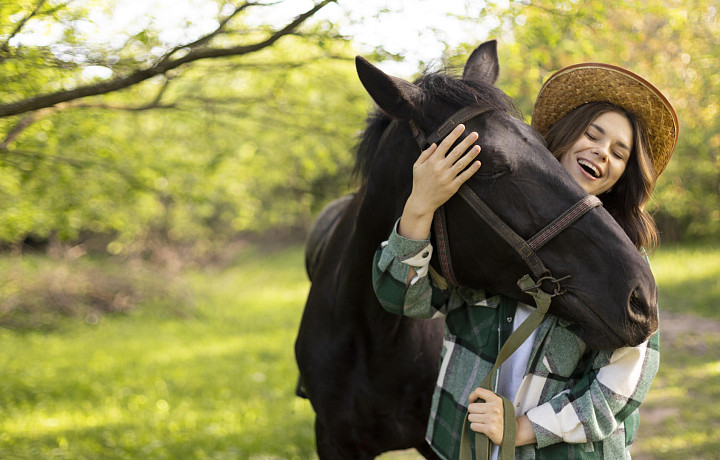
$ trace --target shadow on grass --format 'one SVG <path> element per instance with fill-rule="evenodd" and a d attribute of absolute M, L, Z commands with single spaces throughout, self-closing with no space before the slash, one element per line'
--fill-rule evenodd
<path fill-rule="evenodd" d="M 50 333 L 0 331 L 0 422 L 0 458 L 25 459 L 51 458 L 64 459 L 314 459 L 313 413 L 309 403 L 294 396 L 297 374 L 292 347 L 308 286 L 301 268 L 301 251 L 297 250 L 218 273 L 196 274 L 192 280 L 198 303 L 198 314 L 190 318 L 160 318 L 140 312 L 122 317 L 107 318 L 95 325 L 73 323 Z M 287 266 L 296 267 L 289 276 L 276 276 L 284 270 Z"/>
<path fill-rule="evenodd" d="M 198 353 L 192 358 L 169 359 L 163 364 L 152 358 L 142 363 L 119 360 L 102 370 L 85 372 L 81 369 L 67 369 L 72 376 L 59 380 L 40 377 L 30 385 L 20 379 L 2 384 L 6 397 L 3 402 L 4 414 L 13 421 L 6 421 L 0 440 L 0 458 L 27 459 L 47 458 L 160 459 L 244 459 L 259 456 L 264 458 L 305 459 L 314 457 L 314 436 L 312 428 L 312 412 L 308 403 L 295 397 L 293 363 L 271 350 L 264 354 L 270 361 L 264 363 L 248 358 L 242 349 L 231 346 L 227 353 Z"/>
<path fill-rule="evenodd" d="M 267 432 L 261 437 L 250 434 L 256 441 L 248 443 L 248 432 L 213 433 L 212 425 L 198 430 L 186 430 L 169 433 L 154 433 L 163 435 L 156 437 L 138 435 L 137 425 L 130 423 L 108 424 L 92 427 L 59 430 L 43 433 L 28 433 L 11 436 L 3 436 L 0 446 L 0 458 L 20 460 L 32 460 L 49 458 L 60 459 L 210 459 L 249 459 L 253 458 L 312 459 L 315 453 L 303 447 L 308 445 L 308 433 L 294 429 L 285 424 Z M 268 446 L 273 445 L 273 449 L 259 450 L 257 444 Z"/>

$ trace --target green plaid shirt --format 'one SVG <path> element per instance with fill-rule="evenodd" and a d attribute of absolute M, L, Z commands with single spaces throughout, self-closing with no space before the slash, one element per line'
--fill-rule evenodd
<path fill-rule="evenodd" d="M 549 314 L 538 328 L 526 372 L 513 401 L 517 415 L 526 414 L 532 423 L 537 440 L 536 444 L 517 447 L 516 459 L 629 459 L 639 420 L 638 407 L 648 391 L 659 366 L 658 333 L 641 345 L 613 350 L 590 350 L 580 338 L 578 326 Z M 500 348 L 512 331 L 516 301 L 502 296 L 486 296 L 483 291 L 451 287 L 428 266 L 433 249 L 428 240 L 418 241 L 405 239 L 394 232 L 376 253 L 373 266 L 374 287 L 381 304 L 389 312 L 416 318 L 446 318 L 441 366 L 434 394 L 426 436 L 429 443 L 442 458 L 458 459 L 462 424 L 467 411 L 469 394 L 491 370 Z M 410 266 L 418 273 L 406 288 Z"/>

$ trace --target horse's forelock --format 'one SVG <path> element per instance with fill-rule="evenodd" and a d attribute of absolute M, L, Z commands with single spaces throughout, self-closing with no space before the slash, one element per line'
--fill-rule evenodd
<path fill-rule="evenodd" d="M 519 112 L 509 97 L 502 91 L 493 85 L 461 79 L 446 72 L 435 72 L 424 75 L 415 82 L 427 95 L 428 100 L 440 100 L 457 107 L 476 106 L 487 107 L 519 117 Z"/>

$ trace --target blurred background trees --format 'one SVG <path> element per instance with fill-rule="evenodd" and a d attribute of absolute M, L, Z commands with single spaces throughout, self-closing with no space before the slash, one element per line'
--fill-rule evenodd
<path fill-rule="evenodd" d="M 0 4 L 0 242 L 7 248 L 20 248 L 23 243 L 53 242 L 116 255 L 142 254 L 159 258 L 160 248 L 185 247 L 192 258 L 222 250 L 241 236 L 301 236 L 324 203 L 352 189 L 353 147 L 371 106 L 354 73 L 353 56 L 360 53 L 379 61 L 402 58 L 402 53 L 359 42 L 343 32 L 342 22 L 325 19 L 319 14 L 328 4 L 352 17 L 353 2 L 314 1 L 242 2 L 195 0 L 192 7 L 202 8 L 204 21 L 188 19 L 181 31 L 170 37 L 160 21 L 169 11 L 160 11 L 102 41 L 122 1 L 100 0 L 73 1 L 27 0 Z M 442 66 L 464 61 L 466 52 L 487 38 L 498 38 L 502 72 L 499 85 L 512 96 L 529 121 L 533 100 L 543 81 L 559 67 L 582 61 L 603 61 L 625 66 L 645 76 L 665 92 L 678 111 L 682 130 L 675 157 L 658 183 L 653 206 L 665 242 L 720 238 L 720 74 L 720 23 L 715 0 L 634 0 L 628 1 L 546 0 L 486 3 L 480 10 L 448 11 L 457 24 L 477 29 L 477 40 L 467 44 L 445 42 Z M 352 25 L 363 24 L 364 17 L 353 16 Z M 419 9 L 430 0 L 416 0 Z M 402 76 L 411 79 L 417 68 Z"/>
<path fill-rule="evenodd" d="M 260 25 L 251 16 L 292 2 L 246 3 L 231 7 L 217 3 L 218 23 L 205 34 L 188 38 L 188 46 L 164 42 L 152 23 L 119 41 L 90 46 L 87 30 L 93 30 L 91 9 L 105 4 L 88 1 L 85 9 L 75 8 L 77 2 L 54 3 L 41 1 L 1 7 L 0 18 L 5 46 L 0 45 L 0 114 L 0 190 L 0 240 L 10 245 L 29 240 L 59 240 L 118 254 L 153 250 L 154 245 L 188 244 L 200 252 L 220 248 L 241 232 L 290 232 L 304 229 L 327 197 L 349 190 L 354 135 L 361 126 L 368 106 L 354 78 L 351 46 L 330 24 L 302 24 L 328 1 L 318 2 L 277 26 Z M 23 45 L 23 20 L 26 27 L 59 29 L 60 41 L 37 45 Z M 98 93 L 91 97 L 78 97 L 87 93 Z"/>

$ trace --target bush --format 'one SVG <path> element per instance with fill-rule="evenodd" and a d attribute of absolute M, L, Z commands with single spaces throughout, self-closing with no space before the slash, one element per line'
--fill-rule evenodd
<path fill-rule="evenodd" d="M 62 317 L 79 317 L 90 323 L 96 323 L 103 315 L 127 312 L 142 304 L 152 304 L 154 308 L 173 315 L 186 315 L 191 313 L 193 303 L 191 295 L 179 282 L 176 276 L 168 270 L 147 266 L 139 261 L 125 262 L 110 258 L 99 259 L 63 257 L 55 259 L 41 256 L 9 256 L 0 261 L 0 327 L 16 329 L 45 329 L 54 328 Z"/>

